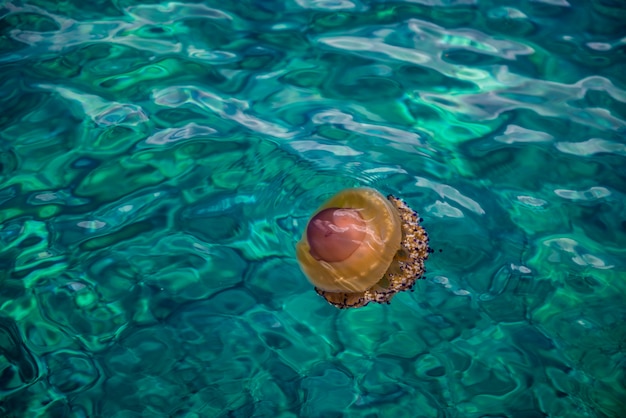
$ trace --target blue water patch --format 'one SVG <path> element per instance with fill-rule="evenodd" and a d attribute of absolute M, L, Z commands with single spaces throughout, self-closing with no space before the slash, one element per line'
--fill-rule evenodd
<path fill-rule="evenodd" d="M 477 0 L 261 0 L 183 2 L 15 0 L 0 6 L 0 417 L 546 417 L 626 417 L 626 44 L 626 5 L 616 0 L 538 0 L 525 2 Z M 385 305 L 339 310 L 318 295 L 298 266 L 294 249 L 314 211 L 335 192 L 363 185 L 400 198 L 419 213 L 434 251 L 426 262 L 426 278 Z"/>

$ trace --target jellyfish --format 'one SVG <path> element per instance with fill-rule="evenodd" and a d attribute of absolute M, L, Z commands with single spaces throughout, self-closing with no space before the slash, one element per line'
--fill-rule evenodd
<path fill-rule="evenodd" d="M 296 246 L 296 254 L 301 269 L 315 288 L 316 292 L 332 305 L 339 308 L 360 308 L 371 302 L 388 303 L 399 292 L 412 289 L 416 281 L 422 278 L 425 271 L 424 263 L 431 251 L 427 234 L 420 224 L 421 219 L 405 202 L 391 195 L 386 198 L 376 190 L 369 188 L 354 188 L 340 191 L 320 207 L 311 218 L 301 239 Z"/>

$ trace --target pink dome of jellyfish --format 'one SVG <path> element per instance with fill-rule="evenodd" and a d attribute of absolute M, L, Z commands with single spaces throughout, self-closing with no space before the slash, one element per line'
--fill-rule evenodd
<path fill-rule="evenodd" d="M 295 248 L 301 268 L 318 293 L 332 305 L 339 308 L 355 308 L 364 306 L 371 302 L 388 303 L 396 293 L 410 289 L 425 272 L 424 263 L 430 252 L 427 232 L 420 226 L 418 214 L 408 207 L 405 202 L 390 195 L 386 198 L 376 190 L 368 188 L 343 189 L 320 207 L 308 222 L 305 233 Z"/>

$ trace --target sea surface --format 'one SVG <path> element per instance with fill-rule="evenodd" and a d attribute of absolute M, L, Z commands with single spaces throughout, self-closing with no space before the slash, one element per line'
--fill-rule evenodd
<path fill-rule="evenodd" d="M 118 0 L 33 0 L 0 2 L 0 418 L 168 417 L 391 418 L 565 417 L 620 418 L 626 417 L 626 2 L 619 0 L 236 0 L 179 2 Z M 426 278 L 387 305 L 371 304 L 361 309 L 337 310 L 317 295 L 296 263 L 294 248 L 314 210 L 336 191 L 362 185 L 402 198 L 423 217 L 434 253 L 428 258 Z"/>

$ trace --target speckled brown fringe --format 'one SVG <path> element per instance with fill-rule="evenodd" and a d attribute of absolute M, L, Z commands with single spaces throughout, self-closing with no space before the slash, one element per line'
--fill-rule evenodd
<path fill-rule="evenodd" d="M 341 309 L 362 307 L 371 302 L 384 303 L 389 303 L 396 293 L 411 289 L 417 280 L 421 279 L 425 271 L 424 263 L 431 251 L 428 244 L 428 235 L 419 223 L 421 219 L 416 212 L 409 208 L 404 201 L 389 195 L 388 199 L 397 208 L 402 224 L 402 235 L 401 248 L 395 256 L 390 268 L 376 285 L 364 292 L 352 293 L 342 293 L 328 292 L 315 288 L 316 292 L 334 306 Z"/>

